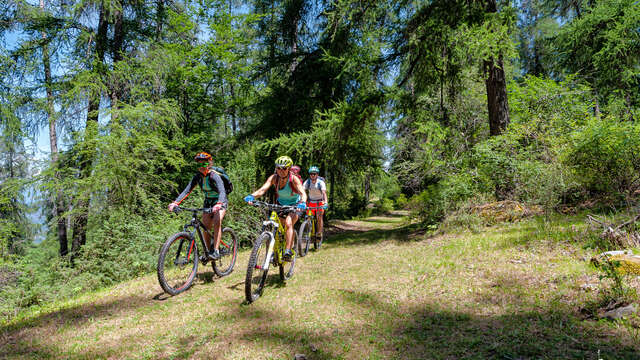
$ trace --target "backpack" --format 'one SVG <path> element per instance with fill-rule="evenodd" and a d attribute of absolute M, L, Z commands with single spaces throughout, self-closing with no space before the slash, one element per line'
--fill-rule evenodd
<path fill-rule="evenodd" d="M 311 181 L 312 180 L 308 179 L 303 183 L 303 187 L 307 188 L 305 187 L 311 188 Z M 320 185 L 320 184 L 317 180 L 315 186 L 317 190 L 321 190 Z M 318 176 L 318 180 L 322 180 L 325 184 L 326 187 L 326 180 L 323 178 L 325 177 Z"/>
<path fill-rule="evenodd" d="M 211 170 L 220 176 L 223 182 L 226 194 L 230 194 L 233 190 L 233 185 L 229 177 L 223 168 L 215 166 L 211 166 Z M 207 185 L 208 181 L 208 175 L 207 175 L 204 180 L 203 185 L 203 190 L 206 185 Z"/>

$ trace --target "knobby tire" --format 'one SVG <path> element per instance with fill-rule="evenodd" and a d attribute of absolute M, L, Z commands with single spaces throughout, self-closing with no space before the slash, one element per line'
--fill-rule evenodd
<path fill-rule="evenodd" d="M 293 252 L 293 256 L 290 262 L 283 262 L 279 264 L 279 273 L 281 281 L 285 281 L 292 277 L 294 270 L 297 254 L 296 254 L 298 247 L 298 234 L 294 230 L 294 237 L 292 247 Z M 284 239 L 281 240 L 284 241 Z"/>
<path fill-rule="evenodd" d="M 160 284 L 164 291 L 171 295 L 176 295 L 189 289 L 193 283 L 197 273 L 198 257 L 197 243 L 190 233 L 186 232 L 180 232 L 175 234 L 166 240 L 161 249 L 159 256 L 157 268 L 157 276 Z"/>
<path fill-rule="evenodd" d="M 307 218 L 300 226 L 298 231 L 299 247 L 299 257 L 303 257 L 307 255 L 309 249 L 311 238 L 311 233 L 312 227 L 311 221 Z"/>
<path fill-rule="evenodd" d="M 267 253 L 270 240 L 270 234 L 264 231 L 255 241 L 250 256 L 247 268 L 245 283 L 245 297 L 248 303 L 251 303 L 258 299 L 262 294 L 267 278 L 268 269 L 256 268 L 257 264 L 260 268 L 265 264 L 265 260 Z"/>
<path fill-rule="evenodd" d="M 233 270 L 237 256 L 237 241 L 235 233 L 232 229 L 227 227 L 222 230 L 222 240 L 220 244 L 219 250 L 221 253 L 221 258 L 212 262 L 213 270 L 220 278 L 230 274 Z M 228 247 L 222 244 L 222 241 L 228 245 Z"/>

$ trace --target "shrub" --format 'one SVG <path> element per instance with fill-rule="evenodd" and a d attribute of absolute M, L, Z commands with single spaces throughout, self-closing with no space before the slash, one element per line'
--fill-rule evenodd
<path fill-rule="evenodd" d="M 582 129 L 573 133 L 572 139 L 573 143 L 564 160 L 573 170 L 587 189 L 594 193 L 612 196 L 620 200 L 624 199 L 628 200 L 634 190 L 638 189 L 640 178 L 640 124 L 627 122 L 620 122 L 612 118 L 603 118 L 601 119 L 593 119 Z"/>
<path fill-rule="evenodd" d="M 404 194 L 401 193 L 396 197 L 394 207 L 396 209 L 405 209 L 408 203 L 408 199 L 407 198 Z"/>
<path fill-rule="evenodd" d="M 394 208 L 394 204 L 392 200 L 387 198 L 382 198 L 384 199 L 380 199 L 375 202 L 375 210 L 377 214 L 387 214 L 391 212 Z"/>

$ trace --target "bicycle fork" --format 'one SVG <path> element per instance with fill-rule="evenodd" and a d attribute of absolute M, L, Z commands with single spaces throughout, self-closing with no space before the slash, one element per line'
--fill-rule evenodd
<path fill-rule="evenodd" d="M 266 257 L 265 258 L 264 264 L 261 265 L 261 269 L 264 270 L 268 270 L 268 269 L 270 265 L 272 256 L 274 255 L 275 239 L 274 235 L 272 232 L 268 232 L 269 236 L 269 244 Z M 265 228 L 270 225 L 273 225 L 275 229 L 277 229 L 279 225 L 278 223 L 272 220 L 268 220 L 263 222 L 263 227 Z"/>

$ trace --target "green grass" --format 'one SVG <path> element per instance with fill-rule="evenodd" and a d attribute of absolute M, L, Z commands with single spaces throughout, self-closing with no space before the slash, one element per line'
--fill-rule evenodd
<path fill-rule="evenodd" d="M 244 301 L 244 277 L 249 251 L 241 252 L 234 273 L 222 280 L 213 276 L 211 268 L 200 268 L 200 276 L 193 288 L 176 297 L 168 297 L 162 293 L 154 274 L 74 299 L 25 312 L 0 328 L 0 358 L 54 358 L 87 359 L 121 358 L 150 359 L 200 358 L 239 359 L 291 359 L 300 352 L 310 359 L 487 359 L 559 359 L 635 359 L 640 358 L 640 347 L 626 330 L 603 321 L 583 320 L 579 311 L 582 305 L 597 294 L 580 292 L 580 284 L 597 281 L 597 275 L 584 259 L 592 256 L 592 251 L 584 249 L 571 225 L 581 226 L 580 220 L 559 218 L 549 222 L 531 220 L 516 224 L 496 226 L 475 234 L 464 232 L 427 237 L 415 226 L 380 218 L 349 222 L 367 231 L 346 231 L 327 238 L 322 249 L 298 260 L 295 275 L 285 285 L 280 282 L 275 269 L 262 297 L 249 306 Z"/>

